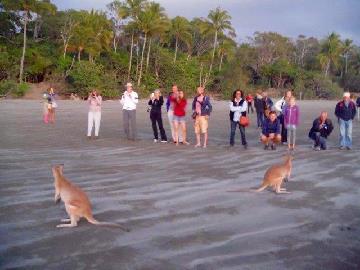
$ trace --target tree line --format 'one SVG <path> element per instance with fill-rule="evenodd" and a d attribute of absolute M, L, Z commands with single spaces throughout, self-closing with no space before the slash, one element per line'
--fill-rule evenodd
<path fill-rule="evenodd" d="M 229 12 L 219 7 L 209 11 L 207 18 L 194 18 L 190 20 L 181 16 L 169 18 L 160 3 L 144 0 L 116 0 L 108 4 L 106 11 L 65 10 L 61 11 L 49 0 L 0 0 L 0 95 L 11 92 L 21 96 L 26 90 L 26 83 L 47 81 L 66 82 L 65 91 L 72 92 L 85 96 L 90 89 L 95 87 L 103 91 L 103 97 L 118 97 L 120 86 L 131 80 L 143 94 L 147 93 L 156 88 L 168 88 L 175 82 L 188 93 L 193 92 L 196 86 L 201 85 L 219 95 L 228 96 L 232 90 L 239 87 L 251 91 L 263 88 L 272 88 L 279 89 L 290 88 L 308 98 L 336 98 L 344 89 L 360 92 L 360 48 L 349 39 L 344 40 L 336 33 L 331 33 L 322 39 L 300 35 L 295 39 L 290 38 L 274 32 L 255 32 L 253 36 L 240 44 L 236 42 L 236 35 Z"/>

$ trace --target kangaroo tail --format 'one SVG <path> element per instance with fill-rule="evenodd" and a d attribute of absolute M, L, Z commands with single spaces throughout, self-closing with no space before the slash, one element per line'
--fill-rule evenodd
<path fill-rule="evenodd" d="M 257 190 L 250 188 L 243 188 L 245 189 L 230 190 L 226 192 L 256 192 Z"/>
<path fill-rule="evenodd" d="M 88 217 L 85 219 L 87 219 L 89 223 L 99 226 L 115 228 L 119 228 L 127 232 L 128 232 L 130 231 L 131 230 L 121 225 L 116 223 L 104 222 L 100 222 L 95 219 L 92 217 Z"/>
<path fill-rule="evenodd" d="M 262 185 L 261 187 L 253 191 L 257 192 L 260 192 L 264 190 L 269 186 L 267 185 Z"/>

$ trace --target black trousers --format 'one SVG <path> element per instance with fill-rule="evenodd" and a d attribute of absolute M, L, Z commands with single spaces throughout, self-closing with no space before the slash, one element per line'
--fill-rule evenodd
<path fill-rule="evenodd" d="M 150 114 L 150 118 L 152 123 L 152 127 L 154 135 L 154 139 L 158 140 L 158 133 L 157 124 L 160 130 L 161 140 L 166 141 L 167 141 L 167 137 L 164 129 L 162 120 L 162 116 L 161 112 L 155 112 L 151 111 Z"/>
<path fill-rule="evenodd" d="M 283 114 L 280 114 L 278 117 L 280 121 L 281 127 L 281 141 L 282 143 L 286 143 L 287 141 L 287 130 L 285 126 L 284 118 Z"/>

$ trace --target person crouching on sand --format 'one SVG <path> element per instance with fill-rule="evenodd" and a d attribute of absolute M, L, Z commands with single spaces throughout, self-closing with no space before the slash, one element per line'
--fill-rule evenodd
<path fill-rule="evenodd" d="M 329 117 L 327 112 L 321 112 L 320 117 L 316 118 L 313 122 L 312 128 L 310 129 L 308 137 L 314 141 L 313 149 L 316 151 L 325 150 L 327 149 L 327 138 L 331 133 L 333 129 L 333 125 L 331 120 L 327 118 Z"/>
<path fill-rule="evenodd" d="M 265 150 L 268 150 L 271 143 L 271 148 L 272 150 L 276 150 L 276 145 L 281 142 L 280 127 L 280 120 L 278 119 L 275 111 L 271 111 L 270 110 L 269 117 L 264 120 L 262 130 L 261 140 L 265 146 L 264 147 Z"/>

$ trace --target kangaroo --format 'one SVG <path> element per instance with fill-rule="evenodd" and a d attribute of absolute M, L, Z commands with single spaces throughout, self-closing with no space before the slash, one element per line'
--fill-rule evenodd
<path fill-rule="evenodd" d="M 55 193 L 55 203 L 57 203 L 61 200 L 64 202 L 66 211 L 70 219 L 62 219 L 61 222 L 70 222 L 70 224 L 60 224 L 55 227 L 61 228 L 66 227 L 76 227 L 80 218 L 84 217 L 90 223 L 95 225 L 120 228 L 125 231 L 130 231 L 130 230 L 120 225 L 120 224 L 104 222 L 100 222 L 95 219 L 92 214 L 91 204 L 88 197 L 85 192 L 65 178 L 63 174 L 63 165 L 57 165 L 52 167 L 52 172 L 54 177 Z"/>
<path fill-rule="evenodd" d="M 285 190 L 285 188 L 281 188 L 283 181 L 287 182 L 289 179 L 291 174 L 292 166 L 292 162 L 293 156 L 289 155 L 287 155 L 284 163 L 271 166 L 265 173 L 263 181 L 261 187 L 260 187 L 254 191 L 259 192 L 260 192 L 264 190 L 268 187 L 272 187 L 274 191 L 278 194 L 285 193 L 291 193 Z"/>
<path fill-rule="evenodd" d="M 287 182 L 289 179 L 291 174 L 292 166 L 292 162 L 293 156 L 291 155 L 287 155 L 283 164 L 277 164 L 270 167 L 265 173 L 262 184 L 258 189 L 241 189 L 227 192 L 260 192 L 264 190 L 268 187 L 272 187 L 274 191 L 278 194 L 282 194 L 289 193 L 285 188 L 281 188 L 283 181 Z"/>

